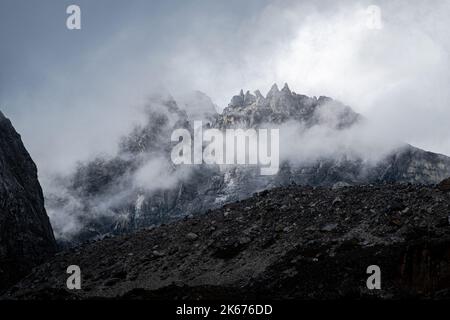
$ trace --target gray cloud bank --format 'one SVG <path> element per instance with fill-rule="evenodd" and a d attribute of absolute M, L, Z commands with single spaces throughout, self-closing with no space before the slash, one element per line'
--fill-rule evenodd
<path fill-rule="evenodd" d="M 200 90 L 207 93 L 221 110 L 240 88 L 256 88 L 267 91 L 272 83 L 287 83 L 298 92 L 313 96 L 326 95 L 340 100 L 370 120 L 370 125 L 361 132 L 345 132 L 340 144 L 330 144 L 338 150 L 352 145 L 371 146 L 359 151 L 368 155 L 389 147 L 392 141 L 405 141 L 431 151 L 450 154 L 450 89 L 450 40 L 448 36 L 450 5 L 448 1 L 219 1 L 95 1 L 78 1 L 82 9 L 83 29 L 77 33 L 65 30 L 65 1 L 43 1 L 32 11 L 25 2 L 4 0 L 0 5 L 0 36 L 5 48 L 1 53 L 0 106 L 13 121 L 38 165 L 41 179 L 45 190 L 51 190 L 54 175 L 71 173 L 78 161 L 84 161 L 100 154 L 116 154 L 120 137 L 142 122 L 142 107 L 151 92 L 169 92 L 177 98 L 192 90 Z M 301 144 L 304 157 L 317 152 L 333 152 L 333 148 L 321 149 L 330 132 L 320 128 L 302 134 Z M 382 29 L 367 28 L 367 10 L 368 5 L 377 5 L 381 8 Z M 142 175 L 158 180 L 154 173 L 142 167 Z"/>

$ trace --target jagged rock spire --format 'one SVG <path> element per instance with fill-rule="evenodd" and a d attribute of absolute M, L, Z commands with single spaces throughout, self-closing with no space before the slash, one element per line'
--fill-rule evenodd
<path fill-rule="evenodd" d="M 274 96 L 274 95 L 279 93 L 280 92 L 278 87 L 276 83 L 274 84 L 273 85 L 270 90 L 267 94 L 266 98 L 269 98 Z"/>
<path fill-rule="evenodd" d="M 251 91 L 247 91 L 244 97 L 244 103 L 245 105 L 249 105 L 255 102 L 256 101 L 256 97 L 249 92 Z"/>
<path fill-rule="evenodd" d="M 231 101 L 229 105 L 230 106 L 234 106 L 241 107 L 245 105 L 249 105 L 255 102 L 257 98 L 248 91 L 244 94 L 243 88 L 242 90 L 241 88 L 239 95 L 234 96 Z"/>
<path fill-rule="evenodd" d="M 287 92 L 285 93 L 291 94 L 291 89 L 290 91 L 289 87 L 287 83 L 285 83 L 283 89 L 280 91 L 285 92 Z"/>

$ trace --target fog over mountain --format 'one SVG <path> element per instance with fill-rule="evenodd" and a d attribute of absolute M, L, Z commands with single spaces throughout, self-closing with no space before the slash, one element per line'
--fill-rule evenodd
<path fill-rule="evenodd" d="M 143 307 L 160 315 L 159 308 L 171 315 L 186 316 L 189 310 L 219 313 L 219 305 L 230 314 L 258 314 L 256 307 L 270 307 L 274 315 L 282 310 L 299 312 L 298 300 L 342 299 L 364 301 L 450 298 L 450 0 L 67 0 L 0 0 L 0 300 L 51 300 L 120 299 L 170 300 L 170 304 L 146 301 Z M 280 300 L 289 300 L 293 311 L 279 305 Z"/>
<path fill-rule="evenodd" d="M 247 91 L 234 96 L 222 113 L 212 112 L 215 107 L 207 96 L 199 92 L 194 93 L 189 101 L 197 106 L 193 113 L 189 112 L 189 103 L 182 107 L 170 96 L 158 95 L 150 98 L 144 109 L 145 123 L 137 126 L 120 139 L 117 153 L 113 155 L 99 155 L 95 159 L 79 163 L 73 172 L 53 176 L 52 187 L 47 190 L 46 204 L 57 237 L 61 242 L 70 245 L 83 241 L 154 226 L 191 215 L 198 215 L 231 202 L 244 199 L 256 192 L 292 184 L 334 187 L 386 182 L 434 184 L 450 175 L 450 157 L 423 151 L 396 140 L 383 141 L 373 133 L 371 122 L 338 101 L 322 96 L 310 97 L 292 92 L 286 83 L 281 91 L 275 83 L 265 97 L 257 90 L 254 95 Z M 194 120 L 202 120 L 204 129 L 211 128 L 222 130 L 233 128 L 253 129 L 264 128 L 277 128 L 280 133 L 280 156 L 277 162 L 278 172 L 274 175 L 261 175 L 259 166 L 203 164 L 191 165 L 174 165 L 170 153 L 177 142 L 171 142 L 171 136 L 175 129 L 185 128 L 193 135 L 193 124 Z"/>
<path fill-rule="evenodd" d="M 3 0 L 0 5 L 0 37 L 4 45 L 0 53 L 0 108 L 15 124 L 39 169 L 39 177 L 46 195 L 50 197 L 59 186 L 58 180 L 73 176 L 84 164 L 113 158 L 123 153 L 122 137 L 128 137 L 133 130 L 139 137 L 148 126 L 148 102 L 155 94 L 165 97 L 171 94 L 179 109 L 185 109 L 191 119 L 199 116 L 197 106 L 206 104 L 220 112 L 227 107 L 231 97 L 242 89 L 269 91 L 274 82 L 282 86 L 286 81 L 297 93 L 311 97 L 329 96 L 349 106 L 368 121 L 339 132 L 325 125 L 309 128 L 283 123 L 285 135 L 299 137 L 295 140 L 281 138 L 284 158 L 302 164 L 316 160 L 318 155 L 333 156 L 345 150 L 345 155 L 375 163 L 404 142 L 437 153 L 450 154 L 449 97 L 450 73 L 449 62 L 450 40 L 448 36 L 450 3 L 444 0 L 431 3 L 420 1 L 223 1 L 133 1 L 132 5 L 118 1 L 78 1 L 82 11 L 82 30 L 72 32 L 65 28 L 67 2 L 47 0 L 30 10 L 27 1 Z M 168 183 L 167 187 L 179 184 L 179 174 L 164 180 L 159 174 L 167 169 L 164 157 L 138 160 L 149 165 L 139 167 L 128 177 L 134 185 L 155 192 L 146 180 Z M 120 192 L 102 203 L 107 208 L 129 196 Z M 380 8 L 379 23 L 373 24 L 373 11 L 369 10 L 372 4 Z M 52 215 L 52 222 L 57 225 L 67 217 Z M 110 165 L 121 169 L 125 158 Z M 192 90 L 200 90 L 207 95 L 190 94 Z M 72 198 L 75 209 L 80 204 Z M 183 178 L 190 173 L 179 172 Z M 329 117 L 324 109 L 322 117 Z M 155 107 L 162 112 L 166 109 Z"/>
<path fill-rule="evenodd" d="M 422 1 L 246 1 L 211 2 L 207 1 L 133 1 L 131 5 L 116 1 L 78 1 L 83 13 L 83 27 L 78 33 L 65 30 L 65 1 L 41 1 L 39 7 L 27 11 L 27 1 L 5 1 L 0 3 L 0 33 L 4 46 L 0 56 L 2 66 L 0 104 L 24 136 L 28 148 L 38 163 L 42 179 L 48 172 L 70 170 L 78 160 L 87 158 L 98 152 L 113 152 L 118 138 L 129 130 L 141 118 L 137 110 L 152 92 L 163 89 L 175 96 L 180 92 L 200 90 L 208 94 L 221 110 L 226 106 L 230 97 L 242 88 L 257 88 L 266 92 L 274 82 L 281 84 L 287 82 L 298 91 L 311 96 L 327 95 L 344 102 L 376 123 L 379 129 L 378 135 L 395 138 L 435 152 L 450 154 L 449 129 L 445 120 L 449 118 L 449 74 L 448 1 L 434 1 L 432 5 Z M 381 8 L 382 29 L 367 28 L 367 7 L 374 4 Z M 10 34 L 5 30 L 17 30 Z"/>

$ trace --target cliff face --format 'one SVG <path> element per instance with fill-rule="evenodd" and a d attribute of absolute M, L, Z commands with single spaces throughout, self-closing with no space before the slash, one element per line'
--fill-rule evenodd
<path fill-rule="evenodd" d="M 43 193 L 37 178 L 37 168 L 25 148 L 18 133 L 14 129 L 10 121 L 0 112 L 0 291 L 12 284 L 30 271 L 32 267 L 43 261 L 47 257 L 56 251 L 56 244 L 50 223 L 44 207 Z"/>
<path fill-rule="evenodd" d="M 100 238 L 108 234 L 119 234 L 218 208 L 225 204 L 250 197 L 255 192 L 292 184 L 318 186 L 358 185 L 384 183 L 412 183 L 435 184 L 450 175 L 450 158 L 402 144 L 388 152 L 375 162 L 369 162 L 353 151 L 319 155 L 310 160 L 298 161 L 292 157 L 284 157 L 281 149 L 279 173 L 272 176 L 260 176 L 259 169 L 245 166 L 233 166 L 225 167 L 198 165 L 189 168 L 173 165 L 170 159 L 172 131 L 177 128 L 185 128 L 192 132 L 192 120 L 203 120 L 204 127 L 225 130 L 231 128 L 253 128 L 280 127 L 281 135 L 286 128 L 302 128 L 304 133 L 326 130 L 335 134 L 354 128 L 365 121 L 363 117 L 338 101 L 325 97 L 311 97 L 291 92 L 287 85 L 280 91 L 275 84 L 265 97 L 258 91 L 253 94 L 241 91 L 221 113 L 214 114 L 214 106 L 208 98 L 198 92 L 188 105 L 197 106 L 185 109 L 172 98 L 159 98 L 149 104 L 146 115 L 147 121 L 122 139 L 118 154 L 112 157 L 103 157 L 81 164 L 74 173 L 62 178 L 55 194 L 47 194 L 47 209 L 57 215 L 64 213 L 69 217 L 76 217 L 73 225 L 80 226 L 78 230 L 65 231 L 65 226 L 53 225 L 58 237 L 71 245 L 91 239 Z M 159 174 L 142 175 L 149 167 Z M 295 142 L 300 145 L 296 156 L 302 156 L 301 142 Z M 295 141 L 300 134 L 290 139 Z M 188 174 L 182 170 L 187 168 Z"/>

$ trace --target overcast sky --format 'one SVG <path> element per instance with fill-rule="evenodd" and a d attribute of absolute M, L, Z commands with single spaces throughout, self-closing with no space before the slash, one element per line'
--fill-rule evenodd
<path fill-rule="evenodd" d="M 450 155 L 450 36 L 450 1 L 273 1 L 267 0 L 225 1 L 73 0 L 0 0 L 0 108 L 14 123 L 41 172 L 68 170 L 73 163 L 97 152 L 113 152 L 118 136 L 127 131 L 139 118 L 139 109 L 146 97 L 156 90 L 164 90 L 175 95 L 193 89 L 205 91 L 221 109 L 241 89 L 266 91 L 276 81 L 280 86 L 287 81 L 293 91 L 310 95 L 326 95 L 340 100 L 376 123 L 383 138 L 390 137 L 414 144 L 425 149 Z M 80 5 L 82 14 L 82 30 L 66 30 L 66 7 L 71 4 Z M 381 25 L 373 28 L 368 21 L 372 17 L 367 9 L 371 5 L 377 5 L 381 11 Z"/>

